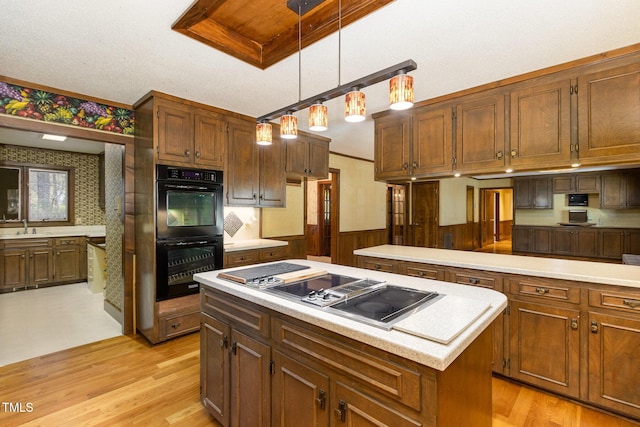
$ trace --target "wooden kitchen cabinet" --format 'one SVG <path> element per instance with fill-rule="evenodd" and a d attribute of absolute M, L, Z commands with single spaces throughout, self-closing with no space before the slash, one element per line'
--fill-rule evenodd
<path fill-rule="evenodd" d="M 626 229 L 625 232 L 624 253 L 629 254 L 636 254 L 640 255 L 640 229 Z"/>
<path fill-rule="evenodd" d="M 4 243 L 4 248 L 0 250 L 0 269 L 2 281 L 0 284 L 0 290 L 14 290 L 29 287 L 36 287 L 54 283 L 54 252 L 52 239 L 7 239 Z"/>
<path fill-rule="evenodd" d="M 228 268 L 273 261 L 283 260 L 288 258 L 288 246 L 276 246 L 272 247 L 267 247 L 256 249 L 229 251 L 225 251 L 223 262 L 224 268 Z"/>
<path fill-rule="evenodd" d="M 599 241 L 598 256 L 602 258 L 606 258 L 618 260 L 621 260 L 625 247 L 625 229 L 598 229 Z"/>
<path fill-rule="evenodd" d="M 286 192 L 285 157 L 284 145 L 279 138 L 274 137 L 272 145 L 264 146 L 257 145 L 255 141 L 255 122 L 233 118 L 227 118 L 229 126 L 227 164 L 225 176 L 226 204 L 230 206 L 281 207 L 285 206 Z"/>
<path fill-rule="evenodd" d="M 610 64 L 606 70 L 602 65 L 589 66 L 578 78 L 578 129 L 579 157 L 582 164 L 590 164 L 605 161 L 609 163 L 616 161 L 628 162 L 640 156 L 640 96 L 640 69 L 636 61 L 623 59 L 615 62 L 620 64 L 613 68 Z"/>
<path fill-rule="evenodd" d="M 226 124 L 224 116 L 207 110 L 173 100 L 158 98 L 153 100 L 156 106 L 157 130 L 157 161 L 161 164 L 192 167 L 196 166 L 208 169 L 224 170 L 224 157 L 226 141 Z"/>
<path fill-rule="evenodd" d="M 601 174 L 597 173 L 595 174 L 586 173 L 582 174 L 561 174 L 553 177 L 553 194 L 584 193 L 588 194 L 593 193 L 600 193 Z"/>
<path fill-rule="evenodd" d="M 549 254 L 593 258 L 599 258 L 599 230 L 590 228 L 566 226 L 567 227 L 553 227 L 549 229 L 552 234 L 552 246 Z"/>
<path fill-rule="evenodd" d="M 411 176 L 411 168 L 412 164 L 411 153 L 411 116 L 406 114 L 386 116 L 375 120 L 374 159 L 374 172 L 376 180 L 393 180 L 406 178 Z"/>
<path fill-rule="evenodd" d="M 399 262 L 391 260 L 378 258 L 358 256 L 357 267 L 371 270 L 387 272 L 392 273 L 398 273 L 400 268 L 399 267 Z"/>
<path fill-rule="evenodd" d="M 553 194 L 552 190 L 553 186 L 552 179 L 549 177 L 536 178 L 526 177 L 519 177 L 513 179 L 513 187 L 514 209 L 553 209 Z"/>
<path fill-rule="evenodd" d="M 86 262 L 86 257 L 84 257 L 83 244 L 85 240 L 83 237 L 55 238 L 55 282 L 62 282 L 79 281 L 82 277 L 82 264 Z"/>
<path fill-rule="evenodd" d="M 288 140 L 285 145 L 286 149 L 286 172 L 288 178 L 328 179 L 329 169 L 329 141 L 323 138 L 314 137 L 306 135 L 299 134 L 297 138 L 292 140 Z"/>
<path fill-rule="evenodd" d="M 601 183 L 602 187 L 600 195 L 600 207 L 603 209 L 635 209 L 640 208 L 640 173 L 636 170 L 632 169 L 627 171 L 603 173 Z"/>
<path fill-rule="evenodd" d="M 454 166 L 453 153 L 453 113 L 451 105 L 447 104 L 442 105 L 437 104 L 432 106 L 416 108 L 412 119 L 413 125 L 410 168 L 412 176 L 428 176 L 436 173 L 451 172 Z"/>
<path fill-rule="evenodd" d="M 457 99 L 455 118 L 456 146 L 455 153 L 455 168 L 466 173 L 473 173 L 503 171 L 506 164 L 505 143 L 505 96 L 503 91 L 488 91 L 475 95 L 465 96 Z"/>
<path fill-rule="evenodd" d="M 509 151 L 510 165 L 519 168 L 534 168 L 543 165 L 547 167 L 555 166 L 564 167 L 570 162 L 573 145 L 571 139 L 571 79 L 566 78 L 548 83 L 525 84 L 522 88 L 515 88 L 509 92 L 510 102 L 510 128 Z"/>

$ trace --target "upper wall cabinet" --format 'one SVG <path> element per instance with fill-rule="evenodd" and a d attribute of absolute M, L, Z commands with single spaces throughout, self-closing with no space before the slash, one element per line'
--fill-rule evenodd
<path fill-rule="evenodd" d="M 640 156 L 640 64 L 635 63 L 584 75 L 578 78 L 578 117 L 579 157 L 582 163 L 589 164 L 603 162 L 627 162 Z"/>
<path fill-rule="evenodd" d="M 207 110 L 165 99 L 160 98 L 156 100 L 157 136 L 157 163 L 180 166 L 195 166 L 220 170 L 224 168 L 224 157 L 226 141 L 226 124 L 224 116 Z"/>
<path fill-rule="evenodd" d="M 286 148 L 286 172 L 287 178 L 293 178 L 324 179 L 328 178 L 329 168 L 329 141 L 325 139 L 306 135 L 299 134 L 297 139 L 287 140 L 285 144 Z"/>
<path fill-rule="evenodd" d="M 375 124 L 374 161 L 374 171 L 376 180 L 390 180 L 406 178 L 410 177 L 412 172 L 410 168 L 412 166 L 411 151 L 411 117 L 403 114 L 398 116 L 394 115 L 376 119 Z"/>

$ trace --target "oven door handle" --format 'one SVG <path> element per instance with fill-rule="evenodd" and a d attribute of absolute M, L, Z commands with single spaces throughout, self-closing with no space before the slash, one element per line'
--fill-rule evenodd
<path fill-rule="evenodd" d="M 200 241 L 180 242 L 173 243 L 159 242 L 160 245 L 166 247 L 180 247 L 199 246 L 203 245 L 208 244 L 218 243 L 218 240 L 204 240 Z"/>
<path fill-rule="evenodd" d="M 214 188 L 202 186 L 185 185 L 165 184 L 164 186 L 165 188 L 174 189 L 195 190 L 205 190 L 212 191 L 210 190 L 216 191 L 216 189 Z"/>

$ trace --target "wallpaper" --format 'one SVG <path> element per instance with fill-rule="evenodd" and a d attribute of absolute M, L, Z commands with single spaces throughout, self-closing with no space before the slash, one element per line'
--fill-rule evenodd
<path fill-rule="evenodd" d="M 106 222 L 106 262 L 107 266 L 106 279 L 105 299 L 122 313 L 124 299 L 123 294 L 124 284 L 123 262 L 122 262 L 124 230 L 122 200 L 123 186 L 123 164 L 124 146 L 113 144 L 105 144 L 105 200 Z M 124 319 L 118 319 L 122 323 Z"/>
<path fill-rule="evenodd" d="M 75 176 L 75 186 L 74 190 L 75 200 L 75 211 L 76 225 L 105 225 L 105 212 L 99 207 L 98 190 L 98 167 L 99 155 L 69 152 L 5 145 L 0 145 L 0 160 L 36 164 L 73 167 Z"/>

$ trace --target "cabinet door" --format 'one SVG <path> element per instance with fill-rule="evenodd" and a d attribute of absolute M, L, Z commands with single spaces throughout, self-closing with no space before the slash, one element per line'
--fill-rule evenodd
<path fill-rule="evenodd" d="M 625 234 L 623 229 L 602 229 L 598 230 L 600 237 L 600 242 L 598 254 L 601 257 L 621 260 L 624 252 Z"/>
<path fill-rule="evenodd" d="M 482 98 L 470 97 L 468 101 L 464 101 L 456 106 L 456 169 L 465 172 L 488 171 L 503 171 L 505 164 L 505 103 L 503 94 L 498 93 L 492 96 L 487 96 Z"/>
<path fill-rule="evenodd" d="M 512 247 L 514 252 L 528 252 L 530 249 L 530 227 L 524 226 L 514 226 L 512 230 Z"/>
<path fill-rule="evenodd" d="M 576 176 L 572 175 L 559 175 L 552 178 L 553 188 L 553 193 L 558 195 L 558 193 L 562 194 L 575 192 L 575 184 Z"/>
<path fill-rule="evenodd" d="M 313 178 L 324 179 L 328 178 L 329 170 L 329 143 L 325 141 L 317 141 L 310 138 L 309 143 L 308 157 L 309 155 L 308 166 L 308 175 Z"/>
<path fill-rule="evenodd" d="M 258 205 L 264 207 L 281 207 L 285 206 L 286 198 L 286 183 L 285 160 L 284 143 L 278 138 L 273 138 L 272 144 L 267 146 L 258 146 L 259 164 L 259 188 Z"/>
<path fill-rule="evenodd" d="M 309 166 L 308 162 L 309 158 L 309 144 L 306 138 L 299 135 L 297 139 L 288 140 L 285 145 L 286 147 L 286 173 L 300 176 L 306 176 L 308 172 Z"/>
<path fill-rule="evenodd" d="M 513 180 L 513 191 L 514 205 L 515 209 L 526 209 L 531 208 L 532 204 L 531 201 L 531 197 L 533 181 L 528 178 L 518 178 Z"/>
<path fill-rule="evenodd" d="M 561 394 L 578 397 L 579 393 L 580 341 L 579 326 L 580 312 L 576 310 L 523 302 L 513 300 L 511 304 L 510 325 L 510 375 L 515 378 Z"/>
<path fill-rule="evenodd" d="M 611 209 L 618 209 L 626 207 L 626 181 L 624 173 L 607 173 L 602 175 L 601 181 L 600 204 L 600 208 Z"/>
<path fill-rule="evenodd" d="M 3 288 L 18 288 L 27 286 L 27 268 L 28 250 L 2 250 L 0 254 L 2 266 L 2 281 L 0 285 Z"/>
<path fill-rule="evenodd" d="M 229 119 L 229 133 L 227 155 L 227 167 L 225 168 L 224 183 L 226 190 L 226 202 L 228 205 L 247 206 L 253 206 L 257 205 L 258 195 L 258 179 L 259 169 L 258 146 L 255 142 L 255 124 L 249 122 L 233 119 Z"/>
<path fill-rule="evenodd" d="M 269 427 L 271 420 L 271 404 L 270 347 L 251 338 L 233 329 L 231 335 L 231 354 L 230 358 L 231 370 L 230 376 L 231 388 L 231 426 L 242 426 Z"/>
<path fill-rule="evenodd" d="M 547 254 L 552 253 L 553 243 L 553 236 L 552 238 L 553 231 L 551 228 L 545 227 L 531 227 L 531 232 L 530 251 L 533 252 Z"/>
<path fill-rule="evenodd" d="M 374 163 L 375 175 L 375 180 L 382 180 L 406 177 L 410 175 L 410 168 L 411 123 L 411 117 L 407 115 L 394 115 L 381 118 L 375 121 Z"/>
<path fill-rule="evenodd" d="M 413 427 L 422 426 L 422 423 L 412 419 L 405 415 L 399 410 L 373 399 L 353 388 L 338 381 L 335 388 L 335 393 L 332 393 L 332 409 L 335 413 L 338 421 L 337 425 L 344 425 L 352 427 L 379 426 L 408 427 Z"/>
<path fill-rule="evenodd" d="M 575 176 L 575 187 L 576 192 L 581 193 L 600 193 L 601 175 L 599 174 L 579 174 Z"/>
<path fill-rule="evenodd" d="M 638 353 L 640 346 L 640 321 L 590 312 L 589 317 L 590 334 L 588 339 L 589 387 L 589 401 L 629 415 L 636 418 L 640 417 L 640 372 L 637 361 Z"/>
<path fill-rule="evenodd" d="M 33 249 L 29 251 L 29 259 L 28 263 L 29 267 L 29 285 L 38 285 L 50 283 L 54 281 L 54 250 L 50 248 L 45 248 L 41 249 Z M 74 280 L 79 276 L 79 261 L 76 259 L 80 256 L 78 254 L 75 259 L 70 259 L 69 261 L 72 265 L 75 273 Z"/>
<path fill-rule="evenodd" d="M 640 70 L 637 64 L 633 64 L 585 75 L 578 78 L 578 122 L 579 156 L 583 163 L 598 159 L 605 159 L 610 162 L 616 159 L 627 161 L 638 158 L 640 154 Z"/>
<path fill-rule="evenodd" d="M 440 107 L 426 107 L 416 110 L 413 119 L 413 128 L 411 152 L 411 172 L 413 176 L 427 175 L 431 173 L 453 171 L 453 122 L 451 106 L 442 106 Z"/>
<path fill-rule="evenodd" d="M 640 174 L 635 170 L 626 173 L 626 207 L 632 209 L 636 209 L 640 208 Z"/>
<path fill-rule="evenodd" d="M 278 352 L 274 353 L 275 372 L 272 385 L 273 426 L 301 426 L 318 427 L 329 426 L 329 410 L 328 406 L 329 380 L 328 376 L 306 366 Z"/>
<path fill-rule="evenodd" d="M 200 370 L 201 382 L 201 402 L 208 412 L 212 416 L 225 427 L 230 425 L 230 367 L 229 360 L 230 354 L 229 350 L 230 330 L 228 325 L 201 313 L 201 338 L 200 345 L 201 349 Z"/>
<path fill-rule="evenodd" d="M 65 246 L 56 249 L 55 256 L 55 281 L 68 281 L 77 280 L 80 278 L 81 268 L 80 264 L 81 260 L 80 256 L 81 252 L 78 246 L 73 245 L 71 246 Z"/>
<path fill-rule="evenodd" d="M 195 165 L 210 169 L 220 170 L 224 169 L 226 138 L 226 122 L 223 116 L 204 110 L 195 110 L 194 115 L 194 146 L 193 161 Z"/>
<path fill-rule="evenodd" d="M 631 254 L 635 254 L 640 255 L 640 230 L 625 230 L 625 234 L 624 253 Z"/>
<path fill-rule="evenodd" d="M 569 163 L 571 155 L 570 106 L 570 93 L 571 81 L 568 79 L 560 81 L 516 90 L 510 93 L 510 135 L 509 150 L 510 162 L 512 166 L 538 165 L 543 164 L 547 166 L 565 166 Z"/>
<path fill-rule="evenodd" d="M 574 232 L 572 228 L 559 228 L 553 230 L 552 235 L 553 239 L 552 246 L 552 253 L 558 255 L 573 255 L 574 249 Z"/>
<path fill-rule="evenodd" d="M 159 162 L 169 164 L 175 163 L 182 164 L 190 164 L 193 157 L 193 116 L 188 106 L 164 100 L 157 100 L 157 110 L 158 142 L 157 154 Z"/>
<path fill-rule="evenodd" d="M 531 196 L 532 198 L 532 202 L 531 207 L 537 209 L 553 209 L 553 200 L 552 183 L 551 179 L 547 178 L 537 178 L 532 180 L 533 181 L 532 186 L 533 192 Z"/>

